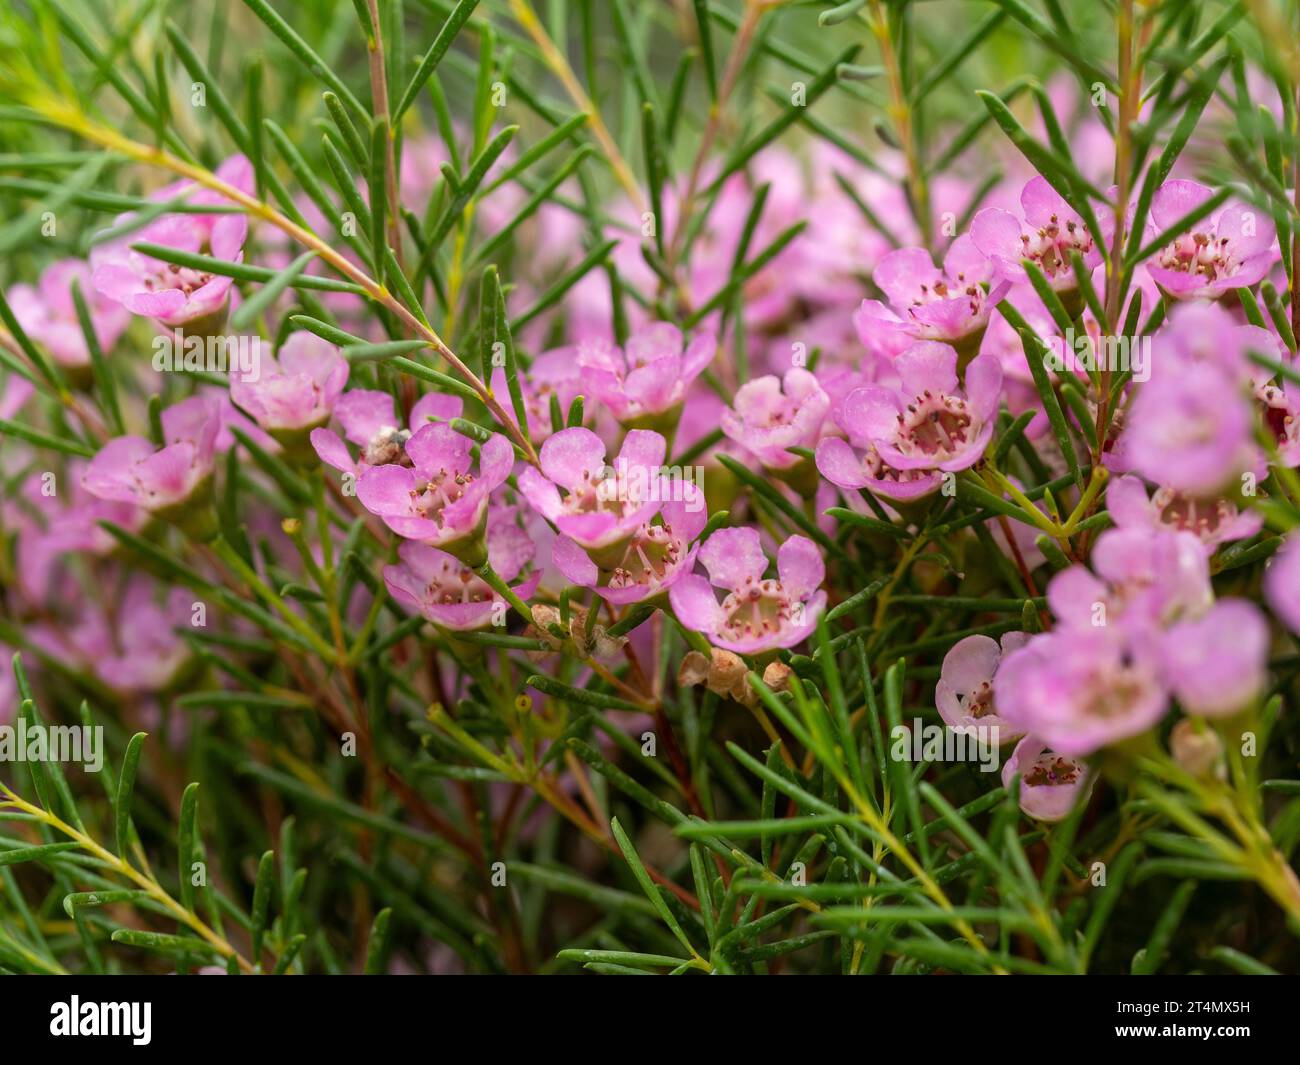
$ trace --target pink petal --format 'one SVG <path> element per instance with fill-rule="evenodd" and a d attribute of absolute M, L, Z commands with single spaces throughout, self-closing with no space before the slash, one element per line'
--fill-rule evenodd
<path fill-rule="evenodd" d="M 604 469 L 606 448 L 604 442 L 592 431 L 580 426 L 562 430 L 549 437 L 541 447 L 539 458 L 542 472 L 553 482 L 569 489 L 574 489 L 582 485 L 585 481 L 597 479 Z"/>
<path fill-rule="evenodd" d="M 780 581 L 789 594 L 803 598 L 818 588 L 825 579 L 825 565 L 820 551 L 810 539 L 800 535 L 793 535 L 778 548 L 777 562 Z"/>
<path fill-rule="evenodd" d="M 755 528 L 747 527 L 725 528 L 715 531 L 702 546 L 699 557 L 709 573 L 711 582 L 720 587 L 731 589 L 739 588 L 748 578 L 760 579 L 767 568 L 768 560 L 762 549 L 759 533 Z"/>

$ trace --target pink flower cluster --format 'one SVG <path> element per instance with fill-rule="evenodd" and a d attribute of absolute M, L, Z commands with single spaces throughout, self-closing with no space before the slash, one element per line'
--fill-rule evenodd
<path fill-rule="evenodd" d="M 1045 353 L 1065 350 L 1054 295 L 1097 350 L 1107 339 L 1085 304 L 1075 269 L 1098 270 L 1116 223 L 1106 203 L 1072 206 L 1041 176 L 1000 192 L 938 256 L 869 227 L 842 187 L 881 207 L 898 191 L 833 153 L 820 159 L 841 182 L 808 176 L 794 158 L 772 149 L 725 182 L 686 263 L 684 298 L 698 307 L 726 288 L 759 187 L 770 200 L 753 239 L 758 248 L 804 217 L 810 194 L 828 206 L 739 293 L 766 371 L 740 381 L 717 313 L 696 315 L 689 331 L 651 314 L 660 304 L 638 244 L 621 237 L 614 261 L 644 298 L 632 301 L 631 331 L 616 336 L 609 292 L 578 284 L 564 304 L 568 344 L 521 356 L 517 381 L 498 364 L 483 385 L 507 413 L 494 431 L 466 426 L 464 399 L 394 386 L 312 332 L 290 332 L 254 370 L 231 372 L 228 392 L 207 382 L 161 411 L 154 433 L 110 438 L 79 471 L 75 496 L 22 521 L 23 580 L 34 597 L 48 594 L 54 558 L 75 550 L 103 559 L 115 548 L 101 521 L 139 533 L 161 518 L 200 543 L 217 536 L 213 482 L 238 430 L 299 472 L 323 471 L 339 502 L 392 548 L 382 584 L 397 605 L 458 634 L 501 625 L 520 601 L 553 602 L 557 591 L 591 590 L 590 608 L 624 619 L 635 605 L 666 611 L 692 636 L 760 666 L 810 638 L 831 601 L 824 549 L 845 531 L 824 513 L 837 500 L 862 514 L 900 515 L 917 530 L 950 503 L 958 478 L 1014 497 L 1021 482 L 980 480 L 1001 427 L 1032 412 L 1021 446 L 1032 464 L 1058 476 L 1067 468 L 1005 300 L 1041 335 Z M 1300 392 L 1266 365 L 1293 361 L 1278 331 L 1245 320 L 1234 295 L 1266 279 L 1281 259 L 1272 222 L 1243 203 L 1230 203 L 1151 256 L 1139 285 L 1169 313 L 1153 339 L 1149 375 L 1120 367 L 1054 370 L 1073 432 L 1083 441 L 1103 411 L 1112 430 L 1091 457 L 1111 473 L 1103 504 L 1112 526 L 1083 538 L 1090 551 L 1046 580 L 1047 632 L 966 636 L 946 654 L 934 697 L 950 727 L 993 727 L 1017 746 L 1002 770 L 1034 817 L 1058 821 L 1093 787 L 1092 754 L 1150 735 L 1174 707 L 1196 718 L 1221 718 L 1251 708 L 1266 689 L 1271 630 L 1264 609 L 1239 596 L 1215 597 L 1211 564 L 1225 549 L 1264 535 L 1264 513 L 1255 503 L 1272 470 L 1300 467 Z M 142 240 L 193 256 L 242 261 L 249 226 L 223 197 L 182 182 L 153 195 L 202 209 L 162 215 L 128 236 L 97 245 L 88 262 L 63 261 L 9 295 L 21 327 L 68 370 L 91 362 L 69 287 L 79 281 L 100 348 L 111 352 L 135 315 L 162 331 L 218 332 L 232 300 L 232 279 L 137 252 Z M 1073 489 L 1067 485 L 1024 521 L 988 523 L 998 551 L 1028 579 L 1048 561 L 1033 537 Z M 1263 597 L 1282 624 L 1300 632 L 1300 534 L 1291 533 L 1264 571 Z M 145 677 L 105 651 L 98 670 L 113 687 L 159 689 L 177 671 L 184 649 L 162 639 Z M 1209 200 L 1211 189 L 1175 178 L 1154 194 L 1148 238 Z M 698 189 L 672 187 L 663 212 L 671 240 Z M 759 506 L 717 456 L 734 458 L 771 489 Z M 235 156 L 217 174 L 240 192 L 252 190 L 251 164 Z M 429 146 L 403 157 L 403 188 L 428 196 L 413 163 Z M 82 655 L 105 644 L 96 618 L 72 640 Z M 155 586 L 130 587 L 133 609 L 162 611 Z M 705 482 L 673 456 L 690 453 L 705 467 L 718 519 L 711 522 Z M 769 519 L 779 505 L 807 518 L 793 536 Z M 968 207 L 969 188 L 936 188 L 943 202 Z M 1040 297 L 1029 281 L 1036 269 L 1051 288 Z M 28 394 L 0 399 L 7 416 Z M 521 434 L 515 391 L 530 431 Z"/>

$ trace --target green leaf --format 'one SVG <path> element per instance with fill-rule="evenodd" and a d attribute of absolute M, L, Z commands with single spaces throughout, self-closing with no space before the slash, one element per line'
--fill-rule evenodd
<path fill-rule="evenodd" d="M 268 924 L 272 885 L 274 878 L 274 852 L 269 850 L 264 852 L 260 860 L 255 880 L 251 915 L 252 957 L 255 961 L 261 956 L 263 939 Z"/>
<path fill-rule="evenodd" d="M 180 891 L 180 900 L 187 909 L 194 911 L 195 897 L 192 866 L 196 847 L 197 794 L 199 786 L 199 782 L 192 782 L 186 788 L 182 796 L 178 832 L 178 879 Z"/>
<path fill-rule="evenodd" d="M 230 328 L 235 331 L 241 331 L 252 324 L 296 281 L 316 255 L 315 251 L 308 250 L 296 258 L 285 268 L 277 273 L 271 280 L 250 297 L 243 301 L 239 307 L 230 318 Z"/>
<path fill-rule="evenodd" d="M 423 86 L 435 72 L 438 65 L 461 29 L 468 20 L 479 0 L 460 0 L 442 26 L 429 50 L 422 59 L 394 112 L 394 123 L 398 122 L 414 101 Z"/>
<path fill-rule="evenodd" d="M 245 3 L 307 68 L 312 75 L 324 84 L 359 115 L 367 117 L 367 110 L 341 79 L 294 29 L 264 0 L 244 0 Z"/>
<path fill-rule="evenodd" d="M 381 975 L 385 970 L 389 946 L 392 907 L 386 907 L 378 912 L 373 922 L 368 941 L 364 973 L 368 975 Z"/>
<path fill-rule="evenodd" d="M 696 953 L 688 937 L 660 894 L 630 840 L 617 819 L 611 820 L 611 830 L 619 847 L 638 882 L 661 918 L 679 941 L 692 955 Z"/>
<path fill-rule="evenodd" d="M 118 855 L 127 861 L 131 819 L 131 809 L 138 766 L 142 747 L 148 734 L 141 732 L 133 735 L 127 745 L 118 782 L 114 804 L 116 845 Z"/>

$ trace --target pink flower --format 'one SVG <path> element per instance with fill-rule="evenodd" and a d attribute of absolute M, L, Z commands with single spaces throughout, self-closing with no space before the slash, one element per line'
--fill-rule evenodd
<path fill-rule="evenodd" d="M 178 626 L 190 624 L 193 593 L 184 588 L 174 587 L 168 590 L 162 603 L 157 602 L 156 585 L 137 575 L 129 583 L 120 605 L 122 618 L 130 619 L 128 624 L 114 626 L 107 652 L 95 658 L 94 670 L 106 684 L 120 692 L 155 692 L 163 690 L 171 684 L 190 657 L 189 646 L 175 631 Z"/>
<path fill-rule="evenodd" d="M 461 415 L 464 404 L 460 398 L 439 393 L 426 393 L 412 407 L 409 429 L 403 427 L 395 412 L 393 397 L 385 392 L 355 389 L 343 394 L 334 405 L 334 415 L 343 427 L 346 439 L 360 448 L 360 457 L 355 460 L 338 434 L 328 428 L 314 428 L 310 434 L 311 444 L 323 462 L 341 471 L 357 476 L 368 467 L 389 464 L 409 465 L 411 461 L 406 455 L 405 446 L 412 433 L 434 421 L 448 421 Z"/>
<path fill-rule="evenodd" d="M 989 292 L 983 287 L 992 275 L 991 264 L 968 234 L 955 239 L 946 254 L 942 271 L 934 266 L 928 252 L 921 248 L 900 248 L 883 257 L 872 278 L 889 300 L 889 307 L 871 299 L 862 304 L 863 328 L 904 334 L 918 340 L 952 342 L 965 356 L 974 354 L 987 326 L 991 308 L 1002 299 L 1010 285 L 1006 280 L 995 280 Z"/>
<path fill-rule="evenodd" d="M 194 509 L 210 495 L 216 439 L 220 426 L 219 404 L 211 395 L 199 394 L 165 409 L 161 416 L 164 444 L 160 450 L 142 436 L 121 436 L 108 441 L 94 457 L 81 482 L 89 492 L 102 499 L 135 504 L 182 526 L 199 512 Z"/>
<path fill-rule="evenodd" d="M 1025 644 L 1030 637 L 1024 632 L 1012 632 L 1002 635 L 1001 645 L 990 637 L 978 634 L 966 637 L 955 644 L 945 656 L 935 694 L 937 708 L 944 721 L 953 728 L 978 727 L 997 729 L 999 742 L 1012 742 L 1023 737 L 1023 729 L 1011 725 L 1000 716 L 993 702 L 993 681 L 1002 658 Z"/>
<path fill-rule="evenodd" d="M 122 239 L 95 247 L 90 258 L 94 288 L 137 315 L 157 319 L 162 326 L 173 327 L 199 320 L 207 322 L 224 310 L 234 280 L 155 259 L 132 250 L 131 244 L 146 242 L 164 245 L 184 252 L 208 254 L 219 259 L 240 261 L 249 223 L 243 213 L 165 215 Z M 241 155 L 226 160 L 217 171 L 217 176 L 245 192 L 253 191 L 252 165 Z M 218 194 L 199 189 L 189 198 L 192 203 L 219 205 L 228 202 Z M 157 200 L 173 199 L 195 186 L 182 182 L 154 195 Z M 119 224 L 132 216 L 126 214 L 118 219 Z"/>
<path fill-rule="evenodd" d="M 569 350 L 569 358 L 576 366 L 582 390 L 604 407 L 622 424 L 646 428 L 665 428 L 664 420 L 660 416 L 678 412 L 691 385 L 712 360 L 716 350 L 716 341 L 711 334 L 699 334 L 683 347 L 683 336 L 676 327 L 666 322 L 655 322 L 633 333 L 622 350 L 605 340 L 593 338 L 579 343 Z"/>
<path fill-rule="evenodd" d="M 556 538 L 552 550 L 553 562 L 568 582 L 595 590 L 606 601 L 616 605 L 640 602 L 667 591 L 680 579 L 692 571 L 699 548 L 693 543 L 708 521 L 703 493 L 695 484 L 683 481 L 670 482 L 666 478 L 660 481 L 660 497 L 669 500 L 660 507 L 660 520 L 643 523 L 621 549 L 621 558 L 612 566 L 599 567 L 576 541 L 562 534 Z"/>
<path fill-rule="evenodd" d="M 470 631 L 505 622 L 506 601 L 471 568 L 452 555 L 423 543 L 407 540 L 399 546 L 400 565 L 384 566 L 383 575 L 388 592 L 406 608 L 417 612 L 431 622 L 453 631 Z M 515 513 L 511 508 L 497 507 L 490 510 L 487 529 L 487 554 L 493 571 L 511 586 L 521 599 L 534 594 L 541 575 L 535 571 L 521 580 L 517 580 L 534 555 L 533 543 L 517 522 Z"/>
<path fill-rule="evenodd" d="M 1239 599 L 1225 599 L 1215 604 L 1201 617 L 1177 624 L 1163 634 L 1162 651 L 1167 681 L 1185 711 L 1198 716 L 1223 717 L 1246 708 L 1263 690 L 1267 681 L 1267 661 L 1270 639 L 1269 628 L 1260 610 L 1252 603 Z"/>
<path fill-rule="evenodd" d="M 1270 563 L 1264 575 L 1264 590 L 1268 603 L 1278 618 L 1294 632 L 1300 633 L 1300 534 L 1293 532 Z"/>
<path fill-rule="evenodd" d="M 1003 786 L 1010 787 L 1016 775 L 1020 774 L 1019 806 L 1026 815 L 1040 821 L 1052 823 L 1064 820 L 1079 801 L 1086 801 L 1094 782 L 1092 771 L 1084 762 L 1054 752 L 1035 736 L 1025 736 L 1001 770 Z"/>
<path fill-rule="evenodd" d="M 733 407 L 722 411 L 721 428 L 726 436 L 753 453 L 766 468 L 787 471 L 803 460 L 788 451 L 792 447 L 810 448 L 815 445 L 830 407 L 830 400 L 814 375 L 805 369 L 793 368 L 786 373 L 783 380 L 771 375 L 760 377 L 746 383 L 738 390 Z"/>
<path fill-rule="evenodd" d="M 79 282 L 97 341 L 104 352 L 109 353 L 130 322 L 130 314 L 119 304 L 96 293 L 91 281 L 91 272 L 83 260 L 67 259 L 55 263 L 44 270 L 37 287 L 24 284 L 12 285 L 7 294 L 14 316 L 28 336 L 42 344 L 60 366 L 71 369 L 90 367 L 90 355 L 71 294 L 73 280 Z"/>
<path fill-rule="evenodd" d="M 613 467 L 605 465 L 606 446 L 596 434 L 582 427 L 572 427 L 552 435 L 542 446 L 539 457 L 540 469 L 529 467 L 518 477 L 519 489 L 531 506 L 548 519 L 561 533 L 597 556 L 596 562 L 611 568 L 620 562 L 624 545 L 660 510 L 660 484 L 667 443 L 659 433 L 649 430 L 629 430 Z"/>
<path fill-rule="evenodd" d="M 293 333 L 281 346 L 277 356 L 247 375 L 234 374 L 230 385 L 231 397 L 237 405 L 252 415 L 261 427 L 272 433 L 282 430 L 301 430 L 319 426 L 327 420 L 345 385 L 349 374 L 349 364 L 334 345 L 309 332 L 302 331 Z"/>
<path fill-rule="evenodd" d="M 668 591 L 674 614 L 683 625 L 705 635 L 715 646 L 741 654 L 755 654 L 799 644 L 815 630 L 817 621 L 826 604 L 826 593 L 819 588 L 825 576 L 824 563 L 814 542 L 800 535 L 791 536 L 777 551 L 778 579 L 763 579 L 768 563 L 756 529 L 746 527 L 720 529 L 703 544 L 698 557 L 710 574 L 708 579 L 692 573 L 683 577 Z M 729 592 L 719 605 L 713 585 Z"/>
<path fill-rule="evenodd" d="M 1255 466 L 1252 414 L 1236 382 L 1217 367 L 1204 363 L 1162 364 L 1149 381 L 1142 385 L 1128 413 L 1124 435 L 1125 455 L 1134 471 L 1177 492 L 1191 496 L 1212 497 L 1219 495 L 1244 471 Z"/>
<path fill-rule="evenodd" d="M 894 361 L 901 382 L 897 390 L 874 385 L 856 389 L 846 397 L 838 421 L 849 441 L 831 437 L 817 446 L 817 467 L 831 482 L 846 488 L 868 487 L 891 499 L 905 501 L 925 496 L 940 487 L 943 473 L 964 470 L 980 460 L 991 438 L 1000 399 L 1002 374 L 997 358 L 991 354 L 979 355 L 967 368 L 965 396 L 958 388 L 956 351 L 948 345 L 925 341 L 911 347 Z M 865 453 L 857 457 L 854 447 Z"/>
<path fill-rule="evenodd" d="M 1058 752 L 1079 758 L 1113 742 L 1148 731 L 1162 718 L 1168 705 L 1158 651 L 1150 641 L 1124 639 L 1116 628 L 1073 629 L 1063 627 L 1035 637 L 1003 659 L 994 680 L 994 701 L 1002 718 L 1035 735 Z"/>
<path fill-rule="evenodd" d="M 1213 601 L 1207 558 L 1199 540 L 1192 533 L 1155 531 L 1141 525 L 1109 529 L 1098 537 L 1091 556 L 1092 571 L 1077 563 L 1055 574 L 1047 588 L 1048 606 L 1062 627 L 1080 631 L 1119 624 L 1134 632 L 1165 626 L 1181 619 L 1201 615 Z"/>
<path fill-rule="evenodd" d="M 1114 479 L 1108 484 L 1106 498 L 1107 508 L 1118 527 L 1190 533 L 1198 538 L 1208 556 L 1222 543 L 1251 538 L 1263 527 L 1263 516 L 1253 511 L 1241 511 L 1229 498 L 1203 499 L 1185 495 L 1165 486 L 1160 486 L 1148 500 L 1145 484 L 1137 476 L 1125 475 Z"/>
<path fill-rule="evenodd" d="M 413 465 L 386 464 L 367 467 L 357 479 L 357 496 L 361 503 L 400 536 L 440 547 L 470 565 L 481 565 L 487 556 L 483 541 L 490 493 L 508 477 L 514 462 L 514 451 L 506 437 L 495 433 L 481 445 L 476 475 L 472 441 L 446 424 L 425 424 L 405 442 L 405 455 Z"/>
<path fill-rule="evenodd" d="M 1049 184 L 1042 176 L 1036 176 L 1026 184 L 1021 194 L 1024 223 L 1009 212 L 996 208 L 987 208 L 977 213 L 972 221 L 971 238 L 979 251 L 991 260 L 999 278 L 1014 283 L 1025 283 L 1029 278 L 1020 262 L 1024 259 L 1030 259 L 1040 268 L 1054 290 L 1069 290 L 1077 287 L 1070 253 L 1077 249 L 1089 270 L 1101 263 L 1102 255 L 1084 221 Z"/>
<path fill-rule="evenodd" d="M 67 623 L 59 626 L 44 622 L 29 627 L 30 641 L 47 655 L 94 676 L 119 693 L 130 695 L 161 691 L 172 684 L 191 655 L 188 646 L 175 629 L 189 623 L 194 596 L 190 590 L 173 586 L 159 603 L 158 584 L 138 573 L 129 577 L 119 597 L 116 616 L 110 616 L 100 604 L 88 603 Z"/>
<path fill-rule="evenodd" d="M 1300 465 L 1300 397 L 1294 384 L 1288 381 L 1276 385 L 1270 380 L 1261 380 L 1254 385 L 1256 398 L 1262 409 L 1264 424 L 1272 435 L 1278 452 L 1278 460 L 1283 467 L 1293 468 Z M 1276 353 L 1265 348 L 1266 352 L 1271 355 Z"/>
<path fill-rule="evenodd" d="M 69 552 L 88 553 L 98 557 L 106 557 L 119 548 L 119 542 L 100 525 L 106 520 L 138 534 L 150 520 L 149 512 L 132 503 L 101 499 L 90 494 L 81 483 L 89 464 L 82 459 L 69 462 L 67 474 L 72 489 L 64 494 L 46 495 L 47 484 L 43 475 L 35 474 L 24 484 L 19 494 L 32 511 L 39 512 L 40 520 L 29 520 L 21 509 L 13 522 L 17 527 L 16 558 L 16 579 L 25 596 L 33 603 L 56 605 L 62 597 L 56 583 L 67 575 L 67 567 L 59 564 L 61 557 Z"/>
<path fill-rule="evenodd" d="M 1157 254 L 1146 266 L 1154 280 L 1171 299 L 1219 298 L 1232 289 L 1251 286 L 1263 279 L 1278 256 L 1274 223 L 1264 211 L 1233 201 L 1197 224 Z M 1165 181 L 1152 199 L 1151 216 L 1158 232 L 1165 230 L 1213 196 L 1212 189 L 1191 180 Z"/>

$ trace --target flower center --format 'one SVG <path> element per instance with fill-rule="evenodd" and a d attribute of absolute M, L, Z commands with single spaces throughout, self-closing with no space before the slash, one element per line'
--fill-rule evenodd
<path fill-rule="evenodd" d="M 748 577 L 742 586 L 729 593 L 722 603 L 722 610 L 725 620 L 722 627 L 725 634 L 734 639 L 750 638 L 775 633 L 792 623 L 796 609 L 802 609 L 802 603 L 796 603 L 786 594 L 779 579 L 764 579 Z"/>
<path fill-rule="evenodd" d="M 1076 250 L 1085 255 L 1093 249 L 1092 235 L 1073 220 L 1068 220 L 1062 228 L 1057 215 L 1053 214 L 1046 225 L 1038 229 L 1035 234 L 1022 233 L 1022 255 L 1037 263 L 1049 279 L 1073 270 L 1069 251 Z"/>
<path fill-rule="evenodd" d="M 657 525 L 644 525 L 629 542 L 622 560 L 614 570 L 608 584 L 609 588 L 620 589 L 638 586 L 650 588 L 661 583 L 682 562 L 684 543 L 674 535 L 669 524 Z"/>
<path fill-rule="evenodd" d="M 188 297 L 195 291 L 210 282 L 214 278 L 212 274 L 195 270 L 175 264 L 164 264 L 152 275 L 146 275 L 143 280 L 143 285 L 147 291 L 179 289 Z"/>
<path fill-rule="evenodd" d="M 1215 239 L 1204 233 L 1196 232 L 1182 238 L 1166 247 L 1159 255 L 1158 263 L 1163 268 L 1193 275 L 1200 275 L 1210 281 L 1229 276 L 1236 272 L 1236 265 L 1232 260 L 1229 239 L 1225 237 Z"/>
<path fill-rule="evenodd" d="M 430 602 L 437 605 L 453 605 L 490 602 L 494 596 L 489 585 L 466 567 L 444 560 L 427 587 L 426 594 Z"/>
<path fill-rule="evenodd" d="M 972 419 L 965 400 L 954 396 L 933 394 L 927 391 L 907 407 L 905 414 L 898 414 L 897 446 L 900 452 L 909 456 L 923 456 L 942 463 L 960 453 L 969 442 Z"/>
<path fill-rule="evenodd" d="M 1161 523 L 1181 531 L 1191 532 L 1204 540 L 1212 538 L 1214 534 L 1236 516 L 1237 508 L 1225 499 L 1209 501 L 1192 498 L 1167 488 L 1160 488 L 1155 494 L 1153 501 L 1158 510 Z"/>
<path fill-rule="evenodd" d="M 444 467 L 430 478 L 423 489 L 411 489 L 410 494 L 413 508 L 419 516 L 432 520 L 442 529 L 444 523 L 443 509 L 462 498 L 468 488 L 474 482 L 474 476 L 469 473 L 449 473 Z"/>
<path fill-rule="evenodd" d="M 964 700 L 963 708 L 966 714 L 975 719 L 981 719 L 994 713 L 992 697 L 993 693 L 991 685 L 988 681 L 983 681 L 979 688 L 964 696 L 959 696 L 959 701 Z"/>
<path fill-rule="evenodd" d="M 982 309 L 985 297 L 984 291 L 979 284 L 966 281 L 964 273 L 959 273 L 955 279 L 941 279 L 931 284 L 922 283 L 912 299 L 911 309 L 922 307 L 930 303 L 955 299 L 965 298 L 969 301 L 970 313 L 974 315 L 979 314 Z"/>
<path fill-rule="evenodd" d="M 887 465 L 878 453 L 873 444 L 863 456 L 863 466 L 868 476 L 874 480 L 895 483 L 909 483 L 926 479 L 929 475 L 928 471 L 912 469 L 899 470 Z"/>
<path fill-rule="evenodd" d="M 1274 437 L 1279 446 L 1290 445 L 1300 434 L 1296 431 L 1300 428 L 1282 391 L 1274 385 L 1269 384 L 1258 390 L 1259 399 L 1265 404 L 1264 417 L 1265 424 Z"/>
<path fill-rule="evenodd" d="M 1094 676 L 1081 701 L 1081 707 L 1085 716 L 1105 720 L 1121 717 L 1129 713 L 1132 707 L 1146 696 L 1150 685 L 1147 678 L 1130 663 L 1126 662 L 1113 672 Z"/>
<path fill-rule="evenodd" d="M 1035 761 L 1030 770 L 1022 775 L 1022 783 L 1032 787 L 1055 786 L 1067 786 L 1076 783 L 1080 776 L 1080 766 L 1071 760 L 1045 751 Z"/>
<path fill-rule="evenodd" d="M 594 476 L 584 470 L 582 483 L 568 491 L 562 502 L 562 506 L 566 514 L 580 514 L 606 512 L 622 517 L 645 501 L 635 489 L 631 479 L 622 475 L 614 467 L 606 467 L 603 472 Z"/>

